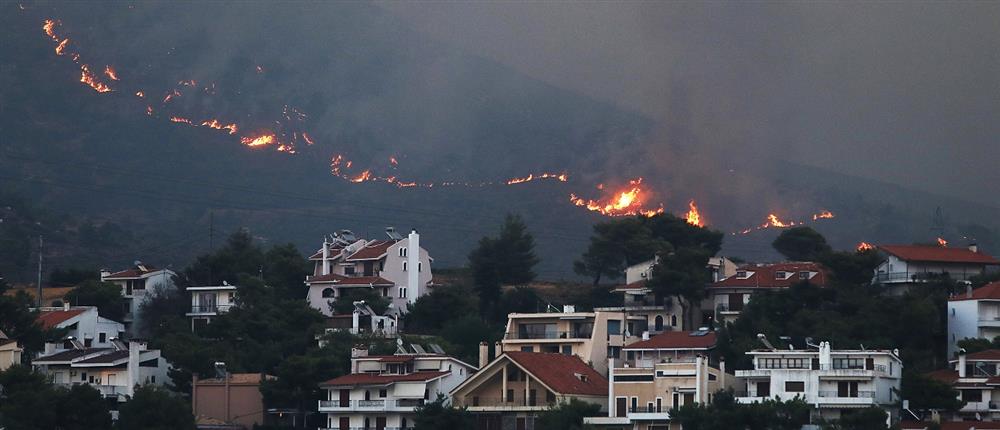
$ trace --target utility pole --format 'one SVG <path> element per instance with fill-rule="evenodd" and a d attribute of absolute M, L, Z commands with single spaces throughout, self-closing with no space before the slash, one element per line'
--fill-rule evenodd
<path fill-rule="evenodd" d="M 42 305 L 42 286 L 41 281 L 42 277 L 43 241 L 43 237 L 39 233 L 38 267 L 37 280 L 37 306 L 39 309 Z"/>

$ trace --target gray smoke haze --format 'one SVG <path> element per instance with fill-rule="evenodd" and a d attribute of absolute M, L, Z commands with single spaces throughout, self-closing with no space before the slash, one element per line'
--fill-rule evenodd
<path fill-rule="evenodd" d="M 954 3 L 904 2 L 863 3 L 803 2 L 786 3 L 684 2 L 413 3 L 385 2 L 378 4 L 419 30 L 475 54 L 494 59 L 532 77 L 637 111 L 656 121 L 656 130 L 639 152 L 661 172 L 673 172 L 672 184 L 684 186 L 682 177 L 697 183 L 713 183 L 711 192 L 725 193 L 726 183 L 743 182 L 747 177 L 727 176 L 728 170 L 769 169 L 772 161 L 784 160 L 1000 206 L 1000 11 L 1000 2 Z M 619 161 L 612 157 L 612 167 L 636 166 L 633 152 Z"/>

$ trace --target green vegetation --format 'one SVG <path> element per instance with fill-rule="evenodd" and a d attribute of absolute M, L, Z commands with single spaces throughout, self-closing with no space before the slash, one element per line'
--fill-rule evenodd
<path fill-rule="evenodd" d="M 460 409 L 452 407 L 448 404 L 445 396 L 439 395 L 437 399 L 420 406 L 416 409 L 414 419 L 414 430 L 436 430 L 440 429 L 457 430 L 474 429 L 474 418 L 464 409 Z"/>
<path fill-rule="evenodd" d="M 87 280 L 77 286 L 72 290 L 66 294 L 64 299 L 73 306 L 96 306 L 100 315 L 106 318 L 117 321 L 121 321 L 127 311 L 125 307 L 126 301 L 122 295 L 121 288 L 114 284 L 101 282 L 94 280 Z"/>
<path fill-rule="evenodd" d="M 729 430 L 735 428 L 750 430 L 798 430 L 809 421 L 811 406 L 801 399 L 787 401 L 769 400 L 760 403 L 746 404 L 737 404 L 732 392 L 721 391 L 715 394 L 711 404 L 701 404 L 685 405 L 670 412 L 674 422 L 679 423 L 686 430 Z"/>
<path fill-rule="evenodd" d="M 10 430 L 40 430 L 55 429 L 78 430 L 111 430 L 112 422 L 107 403 L 98 391 L 88 385 L 75 385 L 69 389 L 55 386 L 43 375 L 26 366 L 15 365 L 0 373 L 0 384 L 3 388 L 3 400 L 0 404 L 0 425 Z"/>
<path fill-rule="evenodd" d="M 539 413 L 535 423 L 535 428 L 539 430 L 581 430 L 584 428 L 583 421 L 584 417 L 595 416 L 600 416 L 600 405 L 585 402 L 572 398 L 569 402 L 561 403 Z"/>
<path fill-rule="evenodd" d="M 170 392 L 147 384 L 136 389 L 133 397 L 120 407 L 117 425 L 117 430 L 183 430 L 195 428 L 194 417 L 191 413 L 191 406 L 181 398 Z"/>

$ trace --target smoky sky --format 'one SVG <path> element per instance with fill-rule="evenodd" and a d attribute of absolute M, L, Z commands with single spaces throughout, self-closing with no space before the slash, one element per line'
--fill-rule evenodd
<path fill-rule="evenodd" d="M 647 140 L 644 160 L 652 160 L 661 170 L 697 169 L 703 178 L 716 178 L 750 165 L 770 169 L 778 159 L 1000 206 L 1000 111 L 1000 2 L 950 3 L 910 2 L 853 3 L 815 2 L 695 3 L 679 2 L 415 3 L 385 2 L 378 5 L 418 30 L 469 52 L 495 60 L 532 77 L 644 114 L 657 123 Z"/>

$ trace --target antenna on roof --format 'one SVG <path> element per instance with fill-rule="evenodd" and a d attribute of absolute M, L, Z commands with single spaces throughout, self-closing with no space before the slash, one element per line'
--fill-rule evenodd
<path fill-rule="evenodd" d="M 771 351 L 776 351 L 777 349 L 770 343 L 766 337 L 766 335 L 762 333 L 758 333 L 757 336 L 758 340 L 760 340 L 767 348 L 773 350 Z"/>
<path fill-rule="evenodd" d="M 408 351 L 405 349 L 403 340 L 401 338 L 397 338 L 396 341 L 397 346 L 396 353 L 397 354 L 408 354 Z"/>
<path fill-rule="evenodd" d="M 806 346 L 818 349 L 820 348 L 820 346 L 814 343 L 814 339 L 811 337 L 806 337 L 805 340 Z"/>

